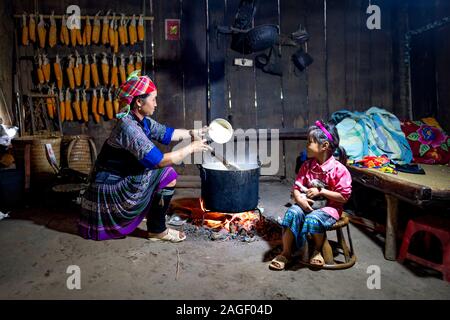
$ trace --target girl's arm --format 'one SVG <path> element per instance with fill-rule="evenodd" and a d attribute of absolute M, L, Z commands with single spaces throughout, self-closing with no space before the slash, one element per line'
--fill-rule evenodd
<path fill-rule="evenodd" d="M 341 203 L 345 203 L 348 201 L 347 200 L 341 193 L 333 191 L 328 190 L 323 188 L 319 191 L 319 189 L 317 188 L 310 188 L 306 193 L 307 197 L 309 198 L 313 198 L 317 196 L 322 196 L 330 200 Z"/>

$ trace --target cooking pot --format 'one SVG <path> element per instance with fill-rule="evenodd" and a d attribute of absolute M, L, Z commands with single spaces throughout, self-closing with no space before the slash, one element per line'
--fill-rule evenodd
<path fill-rule="evenodd" d="M 201 181 L 201 196 L 203 203 L 205 209 L 212 211 L 227 213 L 236 213 L 253 210 L 257 207 L 259 196 L 259 186 L 260 166 L 257 164 L 238 164 L 241 170 L 229 170 L 221 163 L 207 163 L 199 166 Z"/>

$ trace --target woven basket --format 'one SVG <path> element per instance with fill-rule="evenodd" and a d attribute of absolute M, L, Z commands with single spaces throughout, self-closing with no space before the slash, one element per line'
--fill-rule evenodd
<path fill-rule="evenodd" d="M 23 137 L 16 138 L 12 140 L 13 149 L 16 167 L 20 169 L 24 168 L 25 145 L 30 145 L 30 156 L 31 182 L 37 184 L 44 183 L 44 184 L 54 179 L 56 175 L 47 158 L 45 144 L 51 144 L 59 167 L 60 161 L 60 153 L 61 139 L 60 137 L 44 136 L 21 136 Z"/>
<path fill-rule="evenodd" d="M 85 135 L 75 135 L 71 136 L 63 136 L 62 141 L 62 145 L 61 149 L 63 158 L 62 163 L 63 167 L 65 167 L 81 172 L 85 174 L 89 174 L 95 162 L 97 155 L 97 153 L 94 141 L 89 136 Z"/>

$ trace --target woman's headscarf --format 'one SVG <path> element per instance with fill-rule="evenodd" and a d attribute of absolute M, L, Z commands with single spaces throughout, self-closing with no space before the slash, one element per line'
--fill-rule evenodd
<path fill-rule="evenodd" d="M 129 75 L 126 82 L 121 85 L 117 91 L 116 95 L 120 102 L 124 107 L 121 112 L 115 116 L 119 119 L 125 117 L 130 111 L 130 105 L 134 98 L 142 95 L 149 94 L 154 91 L 157 90 L 155 85 L 151 79 L 147 76 L 139 76 L 140 70 L 136 70 Z"/>

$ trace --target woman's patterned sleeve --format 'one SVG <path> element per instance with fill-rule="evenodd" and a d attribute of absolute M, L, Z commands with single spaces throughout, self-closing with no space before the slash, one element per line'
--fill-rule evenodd
<path fill-rule="evenodd" d="M 151 138 L 163 144 L 168 145 L 171 141 L 174 132 L 174 128 L 173 128 L 163 125 L 152 119 L 147 117 L 146 119 L 149 121 L 149 127 L 151 134 Z"/>
<path fill-rule="evenodd" d="M 138 160 L 144 159 L 147 154 L 152 151 L 153 152 L 161 153 L 155 145 L 145 134 L 141 128 L 133 123 L 122 122 L 122 125 L 117 127 L 116 142 L 123 148 L 127 150 L 133 154 Z"/>

